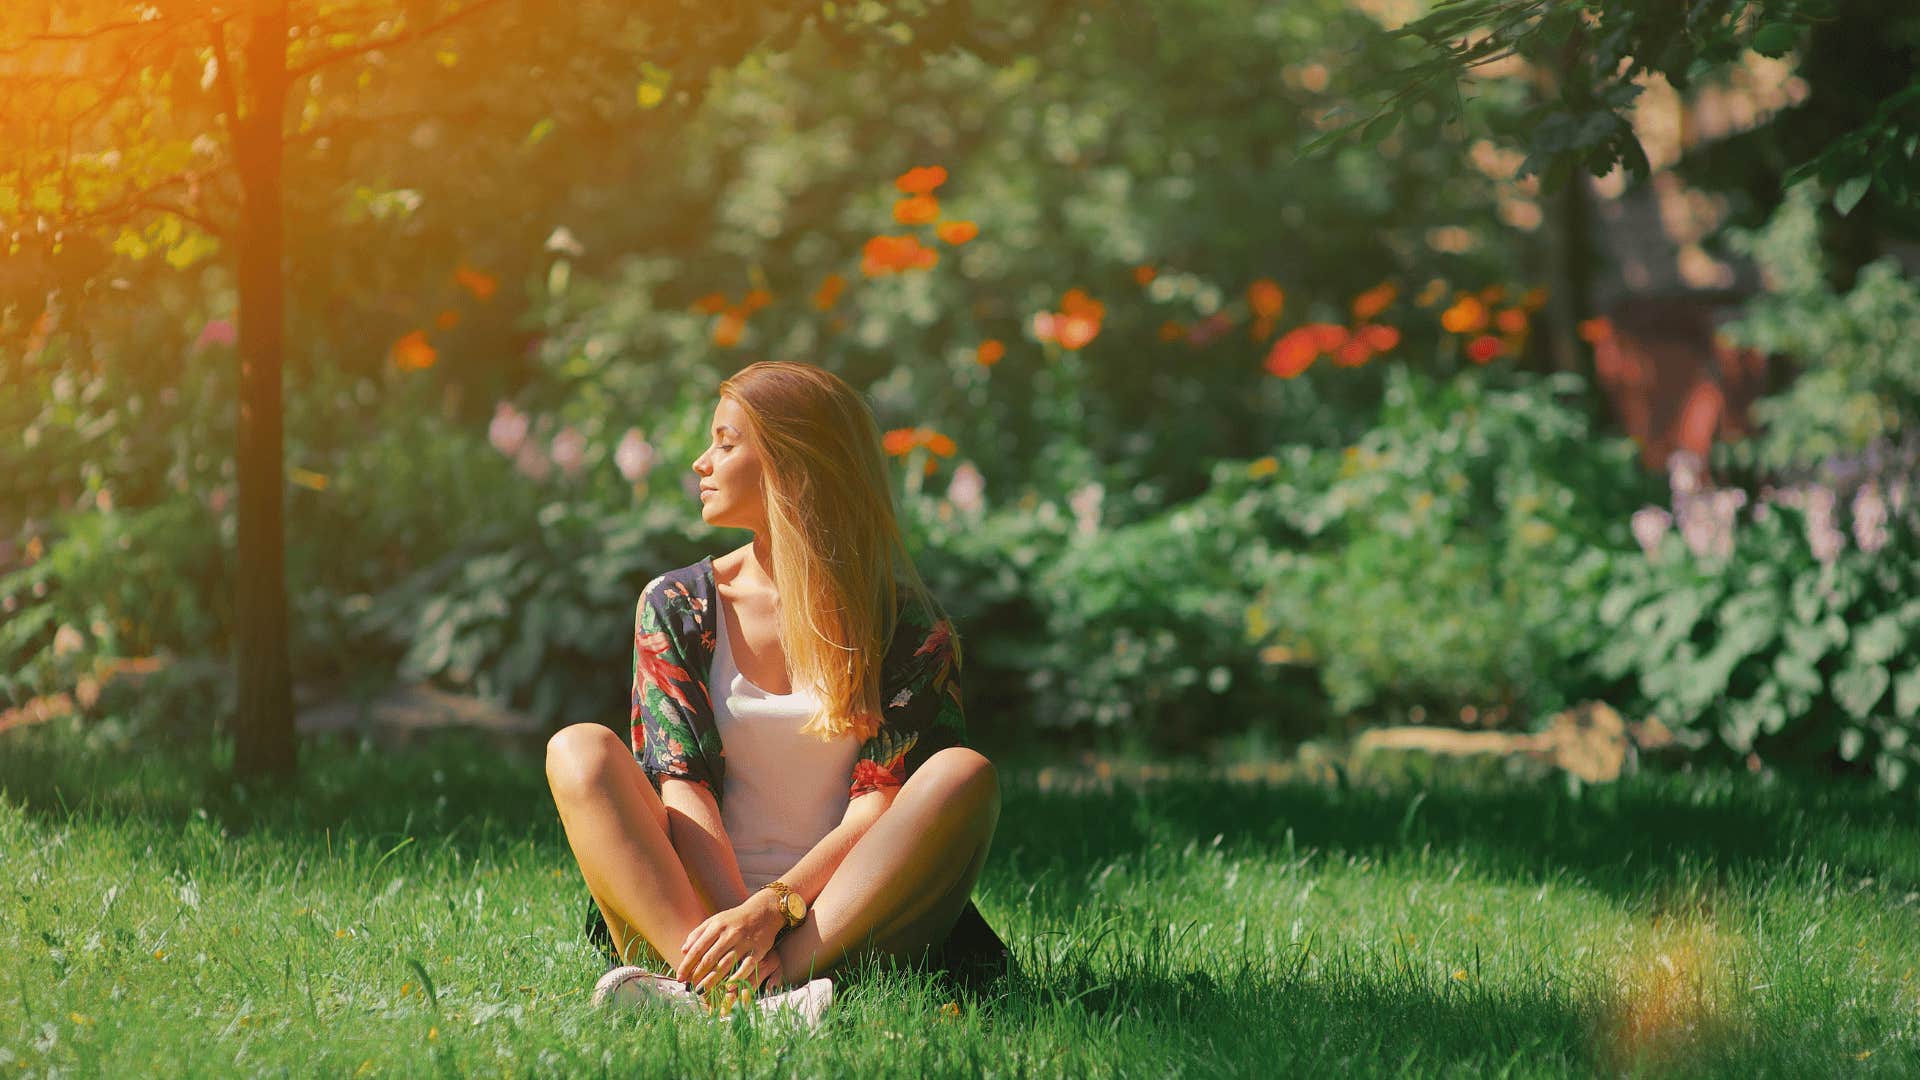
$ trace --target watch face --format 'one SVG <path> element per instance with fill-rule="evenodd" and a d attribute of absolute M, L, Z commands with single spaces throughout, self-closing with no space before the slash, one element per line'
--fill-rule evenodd
<path fill-rule="evenodd" d="M 805 907 L 804 902 L 798 894 L 789 893 L 784 900 L 785 913 L 789 919 L 797 921 L 804 917 Z"/>

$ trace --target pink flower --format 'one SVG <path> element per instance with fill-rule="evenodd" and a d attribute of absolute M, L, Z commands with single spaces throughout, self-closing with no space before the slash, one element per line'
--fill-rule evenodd
<path fill-rule="evenodd" d="M 959 511 L 969 514 L 978 513 L 983 507 L 984 478 L 980 471 L 970 462 L 963 462 L 956 467 L 948 488 L 947 497 Z"/>
<path fill-rule="evenodd" d="M 530 441 L 522 444 L 514 457 L 514 464 L 517 470 L 537 483 L 543 483 L 550 477 L 553 463 Z"/>
<path fill-rule="evenodd" d="M 1661 542 L 1669 531 L 1673 518 L 1667 511 L 1657 507 L 1648 506 L 1634 513 L 1631 519 L 1631 528 L 1636 541 L 1649 559 L 1655 558 Z"/>
<path fill-rule="evenodd" d="M 615 463 L 624 479 L 631 484 L 637 484 L 645 477 L 655 458 L 655 449 L 645 440 L 639 428 L 630 428 L 623 436 L 615 451 Z"/>
<path fill-rule="evenodd" d="M 1887 501 L 1882 497 L 1877 483 L 1869 481 L 1856 491 L 1852 504 L 1852 530 L 1855 541 L 1863 552 L 1871 553 L 1879 551 L 1889 540 Z"/>
<path fill-rule="evenodd" d="M 195 349 L 203 349 L 213 345 L 232 346 L 237 342 L 237 332 L 234 323 L 227 319 L 212 319 L 205 324 L 195 343 Z"/>
<path fill-rule="evenodd" d="M 513 457 L 519 452 L 527 435 L 529 419 L 509 402 L 501 401 L 496 405 L 496 412 L 489 426 L 488 435 L 490 443 L 504 456 Z"/>
<path fill-rule="evenodd" d="M 587 442 L 585 436 L 569 424 L 555 436 L 551 445 L 552 461 L 569 479 L 577 476 L 583 467 Z"/>
<path fill-rule="evenodd" d="M 1078 532 L 1084 536 L 1093 535 L 1099 528 L 1104 491 L 1104 486 L 1096 482 L 1083 485 L 1071 494 L 1068 501 L 1074 515 Z"/>

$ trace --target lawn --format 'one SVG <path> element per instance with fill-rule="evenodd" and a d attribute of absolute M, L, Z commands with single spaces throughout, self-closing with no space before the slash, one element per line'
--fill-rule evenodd
<path fill-rule="evenodd" d="M 219 786 L 163 749 L 87 748 L 72 734 L 43 728 L 0 736 L 0 1076 L 50 1073 L 245 1074 L 1218 1075 L 1888 1074 L 1920 1074 L 1920 819 L 1910 801 L 1733 776 L 1643 775 L 1614 786 L 1573 790 L 1558 781 L 1231 781 L 1193 771 L 1142 783 L 1063 784 L 1057 771 L 1008 765 L 1000 835 L 976 899 L 1014 948 L 1023 974 L 975 998 L 909 972 L 874 973 L 846 987 L 818 1033 L 780 1033 L 674 1017 L 594 1012 L 584 1000 L 600 966 L 579 932 L 581 890 L 536 762 L 458 740 L 407 752 L 311 746 L 297 787 L 274 795 Z"/>

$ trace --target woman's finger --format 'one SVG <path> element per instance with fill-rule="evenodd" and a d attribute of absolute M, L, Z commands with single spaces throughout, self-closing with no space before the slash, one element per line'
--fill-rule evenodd
<path fill-rule="evenodd" d="M 683 981 L 689 981 L 695 978 L 697 961 L 711 946 L 721 931 L 720 926 L 704 923 L 690 935 L 682 950 L 682 960 L 675 977 Z"/>
<path fill-rule="evenodd" d="M 739 953 L 737 933 L 728 931 L 717 935 L 714 941 L 699 955 L 687 977 L 696 987 L 710 975 L 716 973 L 727 957 Z"/>
<path fill-rule="evenodd" d="M 703 977 L 696 974 L 696 989 L 705 989 L 721 978 L 738 951 L 729 947 L 723 951 L 715 954 L 710 958 L 711 962 L 703 966 L 706 973 Z"/>

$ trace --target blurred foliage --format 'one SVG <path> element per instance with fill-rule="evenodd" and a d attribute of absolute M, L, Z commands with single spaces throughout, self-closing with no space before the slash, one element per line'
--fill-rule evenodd
<path fill-rule="evenodd" d="M 1404 713 L 1415 706 L 1447 716 L 1467 706 L 1517 711 L 1516 721 L 1539 721 L 1582 689 L 1567 660 L 1589 636 L 1580 609 L 1592 586 L 1594 552 L 1626 542 L 1625 517 L 1647 490 L 1630 441 L 1591 432 L 1578 379 L 1570 376 L 1498 378 L 1473 372 L 1443 382 L 1394 367 L 1379 422 L 1350 447 L 1338 450 L 1285 449 L 1274 458 L 1220 476 L 1224 489 L 1259 507 L 1258 531 L 1275 549 L 1262 563 L 1260 601 L 1247 613 L 1249 629 L 1281 651 L 1315 663 L 1335 710 Z"/>
<path fill-rule="evenodd" d="M 1750 527 L 1728 562 L 1644 558 L 1630 539 L 1629 514 L 1657 495 L 1628 444 L 1590 425 L 1592 390 L 1572 376 L 1541 377 L 1529 334 L 1550 252 L 1536 191 L 1502 173 L 1470 128 L 1528 140 L 1533 169 L 1602 165 L 1637 152 L 1619 123 L 1637 70 L 1695 79 L 1745 49 L 1791 49 L 1810 5 L 1447 2 L 1400 35 L 1382 33 L 1380 5 L 1152 0 L 1127 10 L 915 2 L 713 13 L 713 32 L 744 49 L 737 64 L 668 56 L 632 11 L 588 3 L 531 36 L 524 21 L 478 17 L 447 28 L 433 50 L 343 60 L 352 79 L 320 80 L 288 149 L 287 553 L 296 677 L 308 684 L 397 674 L 485 695 L 556 723 L 625 713 L 633 600 L 649 577 L 747 539 L 703 524 L 690 484 L 721 379 L 754 358 L 805 358 L 866 392 L 883 427 L 912 437 L 895 465 L 900 516 L 923 572 L 967 636 L 969 726 L 987 740 L 1131 739 L 1163 749 L 1254 729 L 1290 738 L 1476 708 L 1492 723 L 1527 724 L 1594 693 L 1622 694 L 1726 749 L 1809 763 L 1828 753 L 1900 763 L 1912 675 L 1879 649 L 1911 650 L 1913 582 L 1884 567 L 1914 540 L 1823 563 L 1780 517 Z M 13 553 L 0 552 L 0 701 L 60 687 L 89 657 L 163 651 L 223 658 L 231 647 L 235 285 L 221 261 L 142 259 L 79 236 L 0 275 L 0 421 L 26 438 L 0 446 L 0 491 Z M 1816 268 L 1808 204 L 1795 200 L 1748 243 L 1774 283 L 1729 333 L 1809 369 L 1787 396 L 1762 405 L 1757 467 L 1797 466 L 1911 425 L 1916 385 L 1899 348 L 1920 315 L 1912 284 L 1878 263 L 1839 295 Z M 1430 80 L 1321 159 L 1300 156 L 1339 111 L 1464 38 L 1450 65 L 1511 49 L 1564 81 L 1488 78 L 1464 101 Z M 1736 657 L 1710 701 L 1695 683 L 1754 637 L 1759 600 L 1720 613 L 1770 572 L 1779 629 Z M 1816 688 L 1783 650 L 1820 634 Z M 776 51 L 745 48 L 762 16 L 785 30 Z M 167 89 L 205 113 L 184 60 Z M 1828 607 L 1788 629 L 1806 589 Z M 1342 353 L 1370 325 L 1391 344 Z"/>
<path fill-rule="evenodd" d="M 1920 323 L 1920 283 L 1905 275 L 1895 257 L 1887 256 L 1861 268 L 1850 291 L 1840 295 L 1831 289 L 1820 244 L 1817 210 L 1822 193 L 1811 183 L 1794 188 L 1765 228 L 1733 235 L 1733 247 L 1755 259 L 1765 278 L 1768 290 L 1748 303 L 1739 319 L 1720 328 L 1729 342 L 1792 362 L 1801 372 L 1786 390 L 1756 403 L 1751 412 L 1764 430 L 1748 444 L 1728 449 L 1743 462 L 1774 470 L 1809 466 L 1829 456 L 1858 453 L 1877 440 L 1901 437 L 1920 415 L 1920 364 L 1915 363 L 1913 336 Z"/>

